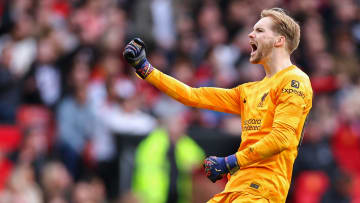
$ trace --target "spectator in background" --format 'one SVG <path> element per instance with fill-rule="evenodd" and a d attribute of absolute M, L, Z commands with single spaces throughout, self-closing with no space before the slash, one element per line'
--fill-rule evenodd
<path fill-rule="evenodd" d="M 74 63 L 70 78 L 72 93 L 62 100 L 57 110 L 58 130 L 58 139 L 59 151 L 62 161 L 63 161 L 73 177 L 77 180 L 80 176 L 82 171 L 81 167 L 83 163 L 82 156 L 84 154 L 84 150 L 94 132 L 94 117 L 87 93 L 88 89 L 89 69 L 88 63 L 86 61 L 78 60 L 73 62 Z"/>
<path fill-rule="evenodd" d="M 11 124 L 15 123 L 16 112 L 21 100 L 21 85 L 17 76 L 12 72 L 11 68 L 11 62 L 13 59 L 12 50 L 13 46 L 11 42 L 7 41 L 8 42 L 3 42 L 3 47 L 1 51 L 0 58 L 0 123 L 6 123 Z"/>
<path fill-rule="evenodd" d="M 132 12 L 129 13 L 129 21 L 131 22 L 129 25 L 129 33 L 133 34 L 136 33 L 142 33 L 143 37 L 147 39 L 152 39 L 153 37 L 153 21 L 151 7 L 151 1 L 137 1 L 133 4 L 130 4 Z M 143 11 L 141 12 L 135 12 L 139 10 Z"/>
<path fill-rule="evenodd" d="M 71 176 L 66 168 L 61 162 L 55 161 L 50 161 L 44 166 L 42 170 L 40 182 L 44 192 L 44 198 L 45 202 L 60 201 L 62 201 L 69 202 L 72 189 L 73 185 L 73 180 Z"/>
<path fill-rule="evenodd" d="M 171 50 L 173 47 L 175 43 L 175 37 L 174 12 L 173 1 L 169 0 L 153 0 L 150 5 L 151 12 L 152 16 L 152 21 L 153 23 L 152 28 L 153 36 L 157 43 L 160 47 L 166 50 Z"/>
<path fill-rule="evenodd" d="M 329 53 L 324 51 L 325 52 L 318 52 L 313 58 L 313 63 L 314 67 L 316 67 L 313 71 L 313 73 L 310 79 L 311 79 L 313 90 L 318 93 L 330 93 L 330 94 L 338 89 L 340 84 L 337 75 L 336 75 L 334 70 L 335 66 L 335 64 L 333 56 Z M 329 97 L 328 100 L 332 100 Z"/>
<path fill-rule="evenodd" d="M 30 66 L 36 58 L 37 52 L 37 43 L 34 38 L 34 31 L 33 29 L 35 25 L 34 22 L 33 17 L 27 13 L 23 13 L 19 12 L 16 16 L 14 20 L 14 25 L 12 28 L 11 32 L 1 36 L 0 41 L 4 41 L 10 40 L 13 45 L 11 51 L 11 56 L 17 56 L 10 59 L 9 69 L 10 67 L 11 72 L 19 78 L 23 77 L 29 70 Z M 0 43 L 0 50 L 2 47 L 3 43 Z"/>
<path fill-rule="evenodd" d="M 180 103 L 170 98 L 164 94 L 161 94 L 157 100 L 153 107 L 153 111 L 158 117 L 163 118 L 168 115 L 176 115 L 184 111 L 189 108 Z M 177 59 L 172 67 L 171 75 L 180 80 L 185 82 L 185 83 L 190 85 L 194 83 L 194 68 L 192 65 L 191 61 L 186 58 L 180 58 L 178 59 Z"/>
<path fill-rule="evenodd" d="M 29 104 L 34 104 L 43 105 L 49 107 L 54 107 L 60 99 L 62 95 L 62 83 L 61 72 L 55 64 L 58 54 L 56 49 L 57 45 L 50 37 L 45 37 L 40 39 L 38 47 L 38 52 L 37 59 L 32 65 L 29 71 L 26 75 L 24 81 L 23 102 Z"/>
<path fill-rule="evenodd" d="M 299 172 L 304 171 L 323 171 L 330 177 L 335 176 L 337 170 L 338 170 L 330 144 L 331 134 L 336 127 L 336 119 L 335 115 L 331 101 L 328 96 L 324 95 L 318 95 L 316 98 L 315 107 L 310 116 L 312 121 L 307 124 L 305 131 L 304 140 L 299 150 L 299 154 L 296 163 L 294 167 L 294 176 L 298 175 Z M 318 126 L 322 126 L 321 128 Z"/>
<path fill-rule="evenodd" d="M 128 174 L 131 173 L 131 169 L 132 163 L 123 164 L 119 166 L 115 153 L 124 149 L 116 149 L 116 140 L 114 136 L 120 136 L 125 135 L 129 136 L 134 135 L 147 135 L 156 125 L 156 120 L 151 116 L 139 110 L 140 104 L 139 98 L 135 94 L 135 87 L 132 82 L 124 78 L 120 78 L 115 75 L 109 75 L 106 81 L 106 98 L 95 111 L 96 117 L 97 119 L 95 133 L 92 140 L 93 144 L 94 159 L 97 163 L 97 172 L 103 179 L 106 184 L 109 197 L 114 198 L 118 191 L 119 169 L 122 174 L 127 174 L 124 176 L 120 177 L 122 182 L 128 182 L 131 178 Z M 122 159 L 130 160 L 130 162 L 133 158 L 131 154 L 124 153 L 124 156 L 131 156 L 129 157 L 122 157 Z"/>
<path fill-rule="evenodd" d="M 22 164 L 16 167 L 11 176 L 7 185 L 6 189 L 0 192 L 0 202 L 14 202 L 39 203 L 43 203 L 42 191 L 40 189 L 39 185 L 36 183 L 33 169 L 30 165 Z"/>
<path fill-rule="evenodd" d="M 339 31 L 336 35 L 337 40 L 336 40 L 334 45 L 335 55 L 334 60 L 335 58 L 335 73 L 339 76 L 337 77 L 341 80 L 341 84 L 345 87 L 349 87 L 351 83 L 355 83 L 359 80 L 360 74 L 359 67 L 360 65 L 359 60 L 357 55 L 356 57 L 356 44 L 354 40 L 350 34 L 345 31 Z"/>
<path fill-rule="evenodd" d="M 117 76 L 110 76 L 106 82 L 107 96 L 103 103 L 98 110 L 96 114 L 108 127 L 113 133 L 141 135 L 150 132 L 156 125 L 156 121 L 153 117 L 148 114 L 141 111 L 140 106 L 141 102 L 141 98 L 135 95 L 135 88 L 131 81 L 118 80 Z"/>
<path fill-rule="evenodd" d="M 88 0 L 84 2 L 84 5 L 76 10 L 73 15 L 71 20 L 74 26 L 78 29 L 81 41 L 81 43 L 89 45 L 95 45 L 102 35 L 104 30 L 106 30 L 107 26 L 107 22 L 108 22 L 106 18 L 108 13 L 106 9 L 110 8 L 111 1 Z"/>
<path fill-rule="evenodd" d="M 360 119 L 360 112 L 359 108 L 354 108 L 360 105 L 360 92 L 359 88 L 349 88 L 340 95 L 339 96 L 339 107 L 341 114 L 339 114 L 337 122 L 338 124 L 334 131 L 335 132 L 332 138 L 331 143 L 335 158 L 342 168 L 344 170 L 354 175 L 360 176 Z"/>
<path fill-rule="evenodd" d="M 138 195 L 142 202 L 147 203 L 155 202 L 160 203 L 187 202 L 191 202 L 192 194 L 191 195 L 192 181 L 192 170 L 200 165 L 205 155 L 201 148 L 188 136 L 185 134 L 187 127 L 187 122 L 184 115 L 173 115 L 168 118 L 164 118 L 164 126 L 155 130 L 144 140 L 140 144 L 137 150 L 136 155 L 135 169 L 133 183 L 133 192 Z"/>
<path fill-rule="evenodd" d="M 75 185 L 72 197 L 72 202 L 75 203 L 97 203 L 93 200 L 92 195 L 93 195 L 89 184 L 85 182 L 80 181 Z"/>
<path fill-rule="evenodd" d="M 331 185 L 323 195 L 321 199 L 321 203 L 347 203 L 352 202 L 351 200 L 352 184 L 353 184 L 350 176 L 346 173 L 339 171 L 337 171 L 334 175 L 333 173 L 332 181 Z"/>
<path fill-rule="evenodd" d="M 131 168 L 133 160 L 133 152 L 126 152 L 122 153 L 122 151 L 130 150 L 127 146 L 120 143 L 121 147 L 116 148 L 116 140 L 122 139 L 121 135 L 145 135 L 151 131 L 156 125 L 156 120 L 151 116 L 140 109 L 143 97 L 136 95 L 136 88 L 135 84 L 129 75 L 124 71 L 123 64 L 117 55 L 117 51 L 118 47 L 113 47 L 108 44 L 104 48 L 112 50 L 104 55 L 101 61 L 95 68 L 92 80 L 90 86 L 90 94 L 93 110 L 96 116 L 96 127 L 94 135 L 92 139 L 93 147 L 93 157 L 96 164 L 96 172 L 104 180 L 107 190 L 107 195 L 110 199 L 114 199 L 123 188 L 130 187 L 131 175 Z M 117 152 L 123 154 L 124 158 L 130 162 L 119 166 L 117 161 L 118 157 L 115 156 Z M 121 185 L 119 185 L 119 179 L 121 179 Z M 118 138 L 113 136 L 121 136 Z"/>
<path fill-rule="evenodd" d="M 25 130 L 23 134 L 22 142 L 20 145 L 19 151 L 14 153 L 12 157 L 17 164 L 23 164 L 31 167 L 34 172 L 34 176 L 38 182 L 42 169 L 46 162 L 46 157 L 48 150 L 47 140 L 46 136 L 47 134 L 45 126 L 36 126 L 30 127 Z"/>
<path fill-rule="evenodd" d="M 115 77 L 117 82 L 126 89 L 121 92 L 126 95 L 130 90 L 131 92 L 134 88 L 133 80 L 132 82 L 129 77 L 124 70 L 124 66 L 123 65 L 117 56 L 115 51 L 115 53 L 108 53 L 103 56 L 98 63 L 94 68 L 92 72 L 91 79 L 89 86 L 89 98 L 94 109 L 95 110 L 101 106 L 107 99 L 108 93 L 107 95 L 106 79 Z"/>
<path fill-rule="evenodd" d="M 326 40 L 324 36 L 324 30 L 322 20 L 323 19 L 319 16 L 312 16 L 314 17 L 309 17 L 304 20 L 303 37 L 304 39 L 302 45 L 304 53 L 302 54 L 307 57 L 303 58 L 307 60 L 299 59 L 300 61 L 307 70 L 308 72 L 312 72 L 317 70 L 318 69 L 317 65 L 315 69 L 315 65 L 314 61 L 318 59 L 317 58 L 318 54 L 321 53 L 325 52 L 327 48 L 327 45 Z M 313 43 L 315 41 L 318 43 Z"/>
<path fill-rule="evenodd" d="M 104 185 L 103 184 L 99 179 L 92 177 L 94 178 L 90 178 L 90 180 L 84 180 L 80 181 L 74 186 L 74 190 L 72 194 L 72 201 L 70 202 L 77 203 L 104 203 L 106 202 Z"/>

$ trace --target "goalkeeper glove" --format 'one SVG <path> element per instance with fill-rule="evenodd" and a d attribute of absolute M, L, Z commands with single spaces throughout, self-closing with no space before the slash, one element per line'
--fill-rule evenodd
<path fill-rule="evenodd" d="M 219 157 L 213 156 L 207 157 L 204 161 L 204 166 L 206 174 L 207 177 L 214 183 L 218 180 L 223 179 L 224 175 L 228 173 L 232 174 L 239 170 L 239 165 L 238 165 L 236 156 L 235 157 L 235 154 L 225 157 Z"/>
<path fill-rule="evenodd" d="M 123 53 L 123 55 L 126 60 L 131 66 L 135 68 L 137 74 L 143 79 L 144 79 L 152 72 L 154 68 L 152 66 L 148 61 L 146 57 L 145 49 L 145 45 L 143 41 L 139 38 L 135 38 L 129 42 L 125 47 L 125 49 Z"/>

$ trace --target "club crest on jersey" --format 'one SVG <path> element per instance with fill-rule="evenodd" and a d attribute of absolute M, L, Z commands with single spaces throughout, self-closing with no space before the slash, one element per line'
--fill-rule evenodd
<path fill-rule="evenodd" d="M 261 98 L 261 100 L 257 107 L 263 107 L 265 99 L 268 94 L 268 92 L 266 92 L 266 94 L 265 92 Z"/>
<path fill-rule="evenodd" d="M 300 85 L 300 83 L 298 81 L 294 80 L 292 80 L 291 83 L 291 87 L 297 88 L 298 89 Z"/>

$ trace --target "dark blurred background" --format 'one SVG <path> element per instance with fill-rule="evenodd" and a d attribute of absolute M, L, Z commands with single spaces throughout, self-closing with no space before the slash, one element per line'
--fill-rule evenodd
<path fill-rule="evenodd" d="M 148 58 L 155 67 L 193 87 L 208 86 L 231 88 L 242 83 L 262 79 L 264 72 L 261 66 L 250 64 L 248 60 L 250 50 L 248 35 L 263 9 L 274 7 L 282 7 L 301 24 L 301 39 L 300 46 L 293 56 L 294 63 L 310 76 L 314 92 L 313 108 L 305 130 L 305 137 L 295 164 L 292 183 L 287 203 L 327 203 L 360 202 L 360 68 L 359 64 L 360 46 L 360 1 L 356 0 L 202 0 L 0 0 L 0 203 L 63 203 L 68 202 L 81 203 L 130 202 L 134 203 L 205 202 L 224 187 L 226 180 L 212 184 L 205 176 L 200 165 L 206 155 L 226 156 L 235 152 L 241 141 L 241 122 L 239 117 L 223 113 L 186 107 L 164 95 L 148 84 L 135 76 L 122 57 L 123 46 L 134 37 L 140 37 L 146 42 Z"/>

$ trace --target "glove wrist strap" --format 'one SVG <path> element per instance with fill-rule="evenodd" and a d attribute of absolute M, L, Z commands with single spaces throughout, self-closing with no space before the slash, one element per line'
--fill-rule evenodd
<path fill-rule="evenodd" d="M 229 172 L 231 175 L 235 173 L 240 168 L 238 164 L 237 159 L 234 153 L 233 155 L 231 155 L 227 157 L 225 157 L 225 160 L 226 166 L 229 171 Z"/>
<path fill-rule="evenodd" d="M 154 68 L 146 59 L 144 62 L 140 62 L 135 68 L 136 69 L 136 73 L 143 79 L 145 79 L 154 69 Z"/>

